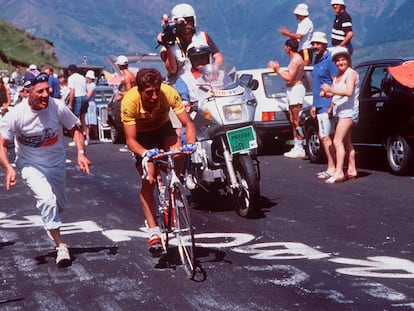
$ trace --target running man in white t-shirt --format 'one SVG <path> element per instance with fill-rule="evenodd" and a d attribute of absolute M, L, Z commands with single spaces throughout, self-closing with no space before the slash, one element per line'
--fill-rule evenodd
<path fill-rule="evenodd" d="M 48 74 L 40 73 L 30 84 L 30 94 L 27 100 L 18 105 L 0 120 L 0 165 L 4 168 L 6 189 L 10 191 L 10 187 L 16 185 L 16 171 L 9 161 L 7 147 L 10 141 L 14 140 L 16 157 L 15 161 L 16 167 L 20 170 L 22 178 L 35 195 L 36 205 L 39 211 L 46 230 L 55 243 L 57 252 L 56 263 L 60 266 L 67 266 L 72 263 L 67 245 L 62 239 L 59 228 L 63 225 L 58 213 L 66 207 L 66 162 L 65 149 L 62 141 L 63 133 L 63 127 L 70 130 L 78 152 L 77 162 L 81 170 L 89 174 L 90 162 L 85 153 L 84 139 L 78 118 L 71 112 L 62 100 L 49 97 Z"/>

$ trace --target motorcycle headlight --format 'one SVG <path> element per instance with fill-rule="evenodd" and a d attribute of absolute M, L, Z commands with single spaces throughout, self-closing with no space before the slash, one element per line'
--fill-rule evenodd
<path fill-rule="evenodd" d="M 241 119 L 243 116 L 243 109 L 242 104 L 235 104 L 233 105 L 229 105 L 223 106 L 224 118 L 225 116 L 226 121 L 232 121 Z"/>

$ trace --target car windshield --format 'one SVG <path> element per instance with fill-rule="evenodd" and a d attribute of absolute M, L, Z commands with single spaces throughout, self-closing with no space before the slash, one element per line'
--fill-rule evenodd
<path fill-rule="evenodd" d="M 286 96 L 286 82 L 282 79 L 280 77 L 277 73 L 273 72 L 269 72 L 267 73 L 263 73 L 262 76 L 265 93 L 267 98 L 272 98 Z M 305 70 L 304 78 L 303 83 L 306 89 L 306 93 L 312 93 L 312 88 L 311 71 Z"/>
<path fill-rule="evenodd" d="M 128 54 L 124 55 L 128 58 L 128 69 L 135 74 L 142 68 L 153 68 L 157 69 L 161 73 L 163 77 L 166 77 L 166 71 L 164 63 L 161 59 L 159 55 L 151 53 L 146 54 Z M 122 74 L 121 73 L 116 63 L 117 57 L 116 55 L 110 55 L 105 57 L 105 59 L 109 64 L 114 72 L 118 74 Z"/>

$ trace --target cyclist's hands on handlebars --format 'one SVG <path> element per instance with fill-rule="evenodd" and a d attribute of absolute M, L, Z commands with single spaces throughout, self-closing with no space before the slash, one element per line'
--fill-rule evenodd
<path fill-rule="evenodd" d="M 159 155 L 160 155 L 162 151 L 161 150 L 157 148 L 153 148 L 153 149 L 146 150 L 142 155 L 142 163 L 141 161 L 143 171 L 142 178 L 143 179 L 149 180 L 150 177 L 148 173 L 148 161 L 151 159 L 155 158 Z"/>
<path fill-rule="evenodd" d="M 143 158 L 146 157 L 149 159 L 151 159 L 155 157 L 161 153 L 161 150 L 157 148 L 153 148 L 153 149 L 146 150 L 142 155 Z"/>
<path fill-rule="evenodd" d="M 189 153 L 187 154 L 193 153 L 195 152 L 197 148 L 195 144 L 187 143 L 189 144 L 184 144 L 182 148 L 182 151 L 185 153 Z"/>

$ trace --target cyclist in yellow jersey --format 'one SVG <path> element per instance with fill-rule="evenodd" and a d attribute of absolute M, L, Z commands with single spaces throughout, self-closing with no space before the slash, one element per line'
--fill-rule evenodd
<path fill-rule="evenodd" d="M 143 174 L 141 162 L 157 156 L 161 149 L 166 151 L 173 150 L 195 151 L 196 129 L 184 108 L 181 98 L 174 88 L 162 82 L 162 75 L 154 68 L 141 68 L 136 77 L 137 86 L 129 90 L 122 99 L 121 108 L 121 119 L 123 123 L 128 149 L 134 153 L 136 161 L 135 165 L 139 173 Z M 148 246 L 151 253 L 158 254 L 161 250 L 160 230 L 155 221 L 156 203 L 154 195 L 155 175 L 153 163 L 148 162 L 148 177 L 142 180 L 142 185 L 140 197 L 143 213 L 146 219 L 149 230 Z M 172 126 L 168 114 L 171 107 L 186 131 L 186 145 L 182 146 L 181 141 Z M 177 161 L 177 172 L 181 171 L 183 165 L 182 161 Z"/>

